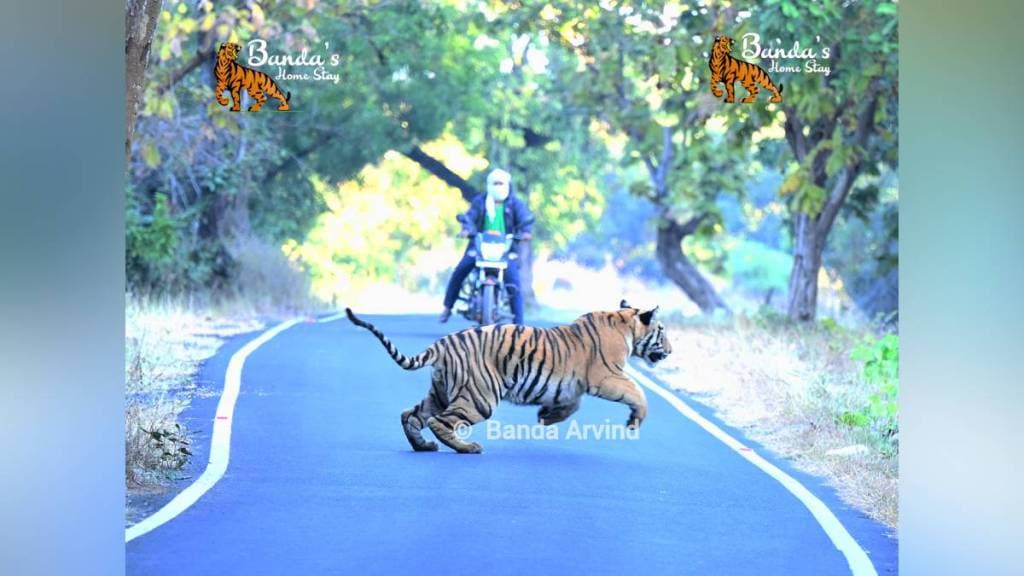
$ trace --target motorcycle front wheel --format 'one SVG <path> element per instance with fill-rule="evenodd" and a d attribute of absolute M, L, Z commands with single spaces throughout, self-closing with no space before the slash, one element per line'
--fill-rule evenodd
<path fill-rule="evenodd" d="M 482 312 L 481 325 L 489 325 L 495 322 L 496 307 L 495 288 L 494 284 L 486 284 L 483 286 L 482 297 Z"/>

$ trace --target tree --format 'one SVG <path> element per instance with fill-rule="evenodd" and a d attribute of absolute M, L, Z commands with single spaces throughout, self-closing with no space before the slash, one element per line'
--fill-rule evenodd
<path fill-rule="evenodd" d="M 683 249 L 684 240 L 693 236 L 709 237 L 714 234 L 719 214 L 714 200 L 722 193 L 741 193 L 747 165 L 738 159 L 748 159 L 749 136 L 760 113 L 720 108 L 701 81 L 706 64 L 704 35 L 723 14 L 715 10 L 690 10 L 674 2 L 612 3 L 567 2 L 526 2 L 516 21 L 519 27 L 534 29 L 571 56 L 568 64 L 555 72 L 571 105 L 585 110 L 595 131 L 601 133 L 614 148 L 620 135 L 625 137 L 621 158 L 624 169 L 640 162 L 646 173 L 644 181 L 635 182 L 630 190 L 658 207 L 656 254 L 666 276 L 706 313 L 729 307 Z"/>
<path fill-rule="evenodd" d="M 156 28 L 163 0 L 126 0 L 125 32 L 126 32 L 126 127 L 125 149 L 126 161 L 131 155 L 131 143 L 134 131 L 139 101 L 142 94 L 153 34 Z"/>
<path fill-rule="evenodd" d="M 774 0 L 758 11 L 756 17 L 765 38 L 807 39 L 822 38 L 830 53 L 830 75 L 798 74 L 787 76 L 783 116 L 786 142 L 795 160 L 779 193 L 790 198 L 794 263 L 790 277 L 787 312 L 791 320 L 812 321 L 816 314 L 818 277 L 828 236 L 836 219 L 854 189 L 861 186 L 863 194 L 878 196 L 878 188 L 872 182 L 884 166 L 897 167 L 897 24 L 896 5 L 886 2 L 843 3 L 836 1 L 807 4 Z"/>

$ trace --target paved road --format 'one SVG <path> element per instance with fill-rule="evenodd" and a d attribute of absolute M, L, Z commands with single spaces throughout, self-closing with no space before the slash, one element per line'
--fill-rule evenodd
<path fill-rule="evenodd" d="M 830 575 L 851 573 L 846 561 L 810 513 L 789 491 L 648 390 L 649 414 L 637 440 L 581 440 L 570 433 L 571 422 L 559 424 L 559 439 L 487 439 L 486 422 L 473 428 L 473 438 L 485 445 L 482 456 L 411 452 L 403 434 L 398 415 L 426 394 L 428 371 L 406 372 L 394 365 L 377 340 L 346 321 L 296 324 L 256 350 L 246 361 L 231 434 L 231 459 L 226 475 L 193 506 L 169 522 L 125 545 L 128 575 L 248 574 L 486 574 L 505 573 Z M 897 546 L 881 526 L 844 507 L 820 482 L 773 460 L 825 502 L 871 558 L 879 574 L 897 573 Z M 368 316 L 406 353 L 417 353 L 449 329 L 424 316 Z M 197 432 L 196 476 L 203 467 L 217 398 L 196 399 L 187 414 Z M 574 419 L 577 425 L 625 422 L 627 408 L 588 396 Z M 202 376 L 218 386 L 231 355 L 254 335 L 233 339 L 203 367 Z M 504 424 L 534 424 L 536 409 L 502 404 L 492 418 Z"/>

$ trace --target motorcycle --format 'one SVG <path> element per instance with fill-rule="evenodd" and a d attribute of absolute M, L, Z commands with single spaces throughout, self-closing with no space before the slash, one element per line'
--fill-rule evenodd
<path fill-rule="evenodd" d="M 468 253 L 476 259 L 476 265 L 462 286 L 458 300 L 464 306 L 455 310 L 470 321 L 482 326 L 509 320 L 513 318 L 504 278 L 504 272 L 508 267 L 509 261 L 517 258 L 517 254 L 511 251 L 514 241 L 521 239 L 512 234 L 502 234 L 494 232 L 481 232 L 474 235 L 473 247 Z"/>

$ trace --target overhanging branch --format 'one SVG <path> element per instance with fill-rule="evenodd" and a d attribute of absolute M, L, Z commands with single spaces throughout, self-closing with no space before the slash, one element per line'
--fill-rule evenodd
<path fill-rule="evenodd" d="M 403 152 L 404 155 L 418 164 L 433 175 L 440 179 L 448 185 L 459 190 L 466 201 L 469 202 L 480 192 L 467 181 L 452 171 L 440 161 L 434 158 L 417 146 L 413 146 L 408 150 Z"/>

